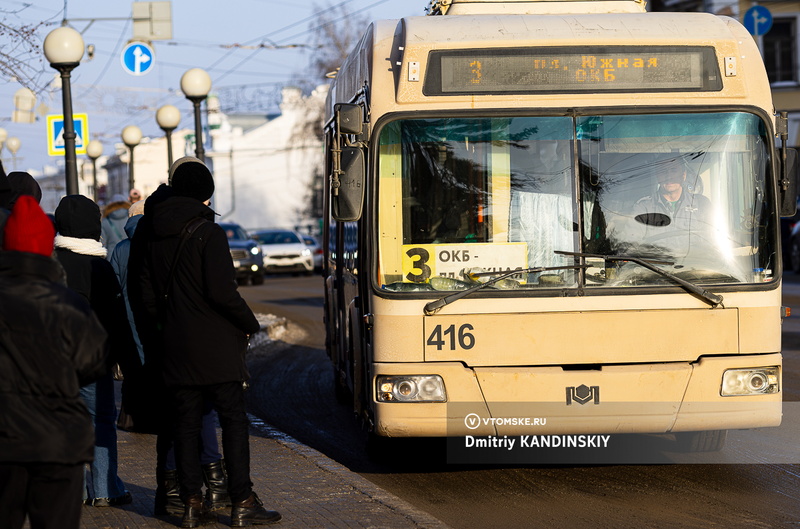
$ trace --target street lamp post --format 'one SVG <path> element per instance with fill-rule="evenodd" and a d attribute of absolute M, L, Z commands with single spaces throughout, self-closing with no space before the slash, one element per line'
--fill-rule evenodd
<path fill-rule="evenodd" d="M 172 141 L 171 139 L 173 130 L 179 125 L 181 116 L 178 108 L 172 105 L 164 105 L 158 109 L 156 115 L 156 120 L 159 126 L 165 133 L 167 145 L 168 161 L 168 170 L 172 166 L 173 160 Z"/>
<path fill-rule="evenodd" d="M 207 96 L 211 88 L 211 80 L 209 74 L 205 71 L 199 68 L 194 68 L 185 72 L 181 78 L 180 84 L 182 92 L 192 103 L 194 108 L 196 157 L 204 162 L 204 151 L 202 137 L 202 129 L 200 107 L 201 103 Z"/>
<path fill-rule="evenodd" d="M 134 125 L 130 125 L 123 128 L 121 136 L 123 141 L 130 151 L 128 178 L 129 190 L 134 188 L 134 149 L 140 142 L 142 137 L 142 133 L 139 127 Z"/>
<path fill-rule="evenodd" d="M 7 148 L 11 152 L 13 159 L 13 169 L 16 170 L 17 168 L 16 158 L 16 154 L 19 149 L 21 144 L 20 140 L 16 137 L 11 137 L 7 139 L 5 144 Z"/>
<path fill-rule="evenodd" d="M 76 137 L 73 118 L 70 81 L 70 74 L 73 69 L 78 66 L 84 52 L 84 40 L 79 32 L 66 26 L 62 26 L 50 32 L 45 39 L 43 46 L 45 56 L 51 67 L 57 70 L 61 74 L 62 86 L 63 118 L 64 118 L 63 136 L 65 144 L 65 158 L 66 192 L 70 195 L 79 193 L 75 144 Z"/>
<path fill-rule="evenodd" d="M 103 153 L 103 144 L 98 140 L 91 140 L 87 145 L 87 155 L 90 159 L 92 163 L 93 177 L 93 198 L 96 203 L 98 202 L 98 191 L 97 176 L 96 161 Z"/>

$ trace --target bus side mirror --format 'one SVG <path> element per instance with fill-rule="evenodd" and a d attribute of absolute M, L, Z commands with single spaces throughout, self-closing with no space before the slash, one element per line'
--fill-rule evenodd
<path fill-rule="evenodd" d="M 363 114 L 362 109 L 359 105 L 339 103 L 334 106 L 334 110 L 336 118 L 337 128 L 337 133 L 342 134 L 348 134 L 361 135 L 363 126 Z"/>
<path fill-rule="evenodd" d="M 332 196 L 332 213 L 335 220 L 344 222 L 357 220 L 361 217 L 364 199 L 365 179 L 366 168 L 364 151 L 360 148 L 354 147 L 343 147 L 341 154 L 341 174 L 339 180 L 340 185 L 337 193 Z"/>
<path fill-rule="evenodd" d="M 800 171 L 798 164 L 798 154 L 796 149 L 786 149 L 786 161 L 785 166 L 781 166 L 780 177 L 778 184 L 779 196 L 780 216 L 785 217 L 789 217 L 794 216 L 797 210 L 798 178 L 798 171 Z"/>

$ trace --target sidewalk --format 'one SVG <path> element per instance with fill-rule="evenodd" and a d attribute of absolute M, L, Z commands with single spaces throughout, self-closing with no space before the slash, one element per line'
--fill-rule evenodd
<path fill-rule="evenodd" d="M 284 518 L 276 524 L 254 527 L 273 527 L 277 529 L 300 528 L 446 528 L 445 524 L 380 488 L 317 451 L 271 428 L 251 416 L 251 475 L 255 490 L 267 508 L 279 511 Z M 180 516 L 153 516 L 155 485 L 155 436 L 118 431 L 119 474 L 133 496 L 133 504 L 110 508 L 83 507 L 81 528 L 86 529 L 169 528 L 180 527 Z M 218 511 L 220 523 L 204 526 L 209 529 L 227 527 L 230 523 L 230 509 Z"/>

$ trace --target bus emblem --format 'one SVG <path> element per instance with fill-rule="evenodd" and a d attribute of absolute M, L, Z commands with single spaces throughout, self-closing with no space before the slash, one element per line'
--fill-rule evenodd
<path fill-rule="evenodd" d="M 571 405 L 573 400 L 582 405 L 593 399 L 595 405 L 599 404 L 599 386 L 593 386 L 589 387 L 585 385 L 582 385 L 577 387 L 566 387 L 566 404 Z"/>

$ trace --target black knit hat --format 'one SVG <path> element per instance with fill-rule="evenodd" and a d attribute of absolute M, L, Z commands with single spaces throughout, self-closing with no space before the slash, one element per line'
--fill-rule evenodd
<path fill-rule="evenodd" d="M 16 195 L 14 199 L 15 201 L 19 196 L 26 195 L 32 196 L 39 204 L 41 202 L 42 194 L 41 188 L 37 181 L 27 172 L 19 171 L 13 171 L 7 175 L 8 181 Z"/>
<path fill-rule="evenodd" d="M 181 158 L 174 162 L 169 171 L 169 178 L 170 184 L 176 196 L 189 197 L 204 202 L 212 197 L 215 188 L 212 174 L 206 165 L 199 159 L 191 156 L 187 156 Z"/>
<path fill-rule="evenodd" d="M 101 215 L 99 206 L 90 199 L 82 195 L 67 195 L 62 198 L 55 211 L 55 222 L 57 231 L 61 235 L 74 238 L 91 239 L 99 241 L 101 237 Z"/>

